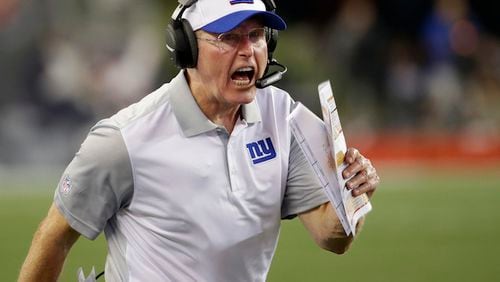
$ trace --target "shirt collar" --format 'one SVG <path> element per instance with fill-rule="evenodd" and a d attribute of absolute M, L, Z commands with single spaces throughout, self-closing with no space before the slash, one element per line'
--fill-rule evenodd
<path fill-rule="evenodd" d="M 217 128 L 218 126 L 209 120 L 204 114 L 199 107 L 191 92 L 185 76 L 185 70 L 181 70 L 177 76 L 171 81 L 171 90 L 170 101 L 172 105 L 173 111 L 178 121 L 185 136 L 189 137 L 197 135 Z M 251 103 L 242 105 L 242 118 L 248 123 L 256 123 L 261 121 L 260 111 L 256 99 L 254 99 Z"/>

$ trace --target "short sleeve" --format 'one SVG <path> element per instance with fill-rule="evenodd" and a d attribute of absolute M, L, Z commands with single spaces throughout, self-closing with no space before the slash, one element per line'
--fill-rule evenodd
<path fill-rule="evenodd" d="M 133 193 L 133 177 L 131 165 L 127 150 L 122 136 L 118 128 L 101 123 L 93 127 L 73 159 L 64 171 L 55 193 L 54 201 L 59 210 L 74 229 L 84 236 L 90 239 L 95 239 L 104 228 L 108 220 L 121 208 L 126 206 L 130 203 Z"/>
<path fill-rule="evenodd" d="M 295 217 L 296 215 L 314 208 L 328 201 L 328 199 L 307 160 L 294 137 L 292 135 L 291 140 L 288 175 L 287 180 L 287 185 L 282 206 L 281 217 L 285 219 L 290 219 Z"/>

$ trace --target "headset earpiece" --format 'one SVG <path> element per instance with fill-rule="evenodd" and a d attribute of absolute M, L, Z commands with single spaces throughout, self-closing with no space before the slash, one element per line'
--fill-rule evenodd
<path fill-rule="evenodd" d="M 187 43 L 186 47 L 188 51 L 185 53 L 185 57 L 180 64 L 182 68 L 191 68 L 197 66 L 198 52 L 198 46 L 196 36 L 189 21 L 185 20 L 186 19 L 181 19 L 182 24 L 182 28 L 185 40 Z"/>
<path fill-rule="evenodd" d="M 167 32 L 166 45 L 170 52 L 172 59 L 177 67 L 182 68 L 192 68 L 197 65 L 198 53 L 198 49 L 196 37 L 191 25 L 186 19 L 181 18 L 184 7 L 176 19 L 172 19 L 167 28 Z"/>
<path fill-rule="evenodd" d="M 284 75 L 287 71 L 286 66 L 280 64 L 277 60 L 273 58 L 273 53 L 276 48 L 278 40 L 278 30 L 268 28 L 266 34 L 268 54 L 268 61 L 263 77 L 256 80 L 255 85 L 258 88 L 264 88 L 273 84 L 281 80 Z M 264 3 L 267 11 L 275 12 L 276 6 L 273 0 L 262 0 Z M 271 67 L 276 68 L 276 67 L 280 70 L 271 71 Z"/>
<path fill-rule="evenodd" d="M 275 50 L 277 45 L 278 39 L 278 30 L 272 29 L 269 28 L 267 34 L 268 37 L 267 44 L 269 58 L 272 58 L 273 53 Z"/>
<path fill-rule="evenodd" d="M 267 31 L 266 36 L 268 36 L 267 41 L 268 55 L 268 59 L 270 63 L 273 59 L 273 53 L 275 50 L 277 45 L 278 37 L 278 30 L 267 28 Z M 272 0 L 262 0 L 265 6 L 267 11 L 274 12 L 275 12 L 276 8 L 276 3 Z"/>

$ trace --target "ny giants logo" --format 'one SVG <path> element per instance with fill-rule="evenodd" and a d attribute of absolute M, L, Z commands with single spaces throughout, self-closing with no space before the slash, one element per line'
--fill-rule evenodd
<path fill-rule="evenodd" d="M 230 3 L 231 5 L 238 4 L 246 3 L 247 4 L 252 4 L 255 2 L 252 0 L 231 0 Z"/>
<path fill-rule="evenodd" d="M 270 160 L 276 157 L 276 152 L 274 148 L 270 137 L 269 137 L 264 140 L 260 140 L 255 142 L 253 142 L 246 144 L 249 153 L 252 160 L 253 164 L 257 164 L 265 161 Z"/>

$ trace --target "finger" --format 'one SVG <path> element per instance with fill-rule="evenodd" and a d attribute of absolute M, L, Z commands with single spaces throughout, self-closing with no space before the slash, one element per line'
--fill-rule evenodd
<path fill-rule="evenodd" d="M 375 191 L 380 181 L 379 175 L 375 174 L 376 175 L 370 178 L 369 176 L 369 180 L 356 188 L 353 189 L 351 193 L 355 197 L 361 195 L 361 194 L 366 193 L 370 199 L 372 195 Z"/>
<path fill-rule="evenodd" d="M 366 182 L 367 183 L 364 183 L 360 186 L 356 188 L 351 191 L 353 197 L 356 197 L 361 195 L 365 193 L 370 197 L 373 192 L 375 189 L 370 183 Z"/>
<path fill-rule="evenodd" d="M 343 174 L 344 179 L 348 179 L 350 177 L 371 166 L 371 162 L 363 156 L 355 149 L 353 149 L 357 151 L 354 153 L 358 155 L 354 162 L 350 164 L 347 168 L 344 169 Z"/>
<path fill-rule="evenodd" d="M 356 161 L 356 162 L 353 163 L 346 167 L 342 173 L 344 179 L 347 179 L 358 173 L 363 170 L 363 166 L 361 162 Z"/>
<path fill-rule="evenodd" d="M 361 185 L 368 181 L 368 173 L 366 170 L 362 170 L 359 172 L 353 177 L 348 181 L 347 180 L 346 185 L 348 189 L 352 189 L 356 188 Z"/>
<path fill-rule="evenodd" d="M 346 153 L 345 157 L 345 161 L 349 164 L 355 163 L 354 162 L 360 155 L 359 151 L 357 149 L 353 148 L 349 148 Z"/>

